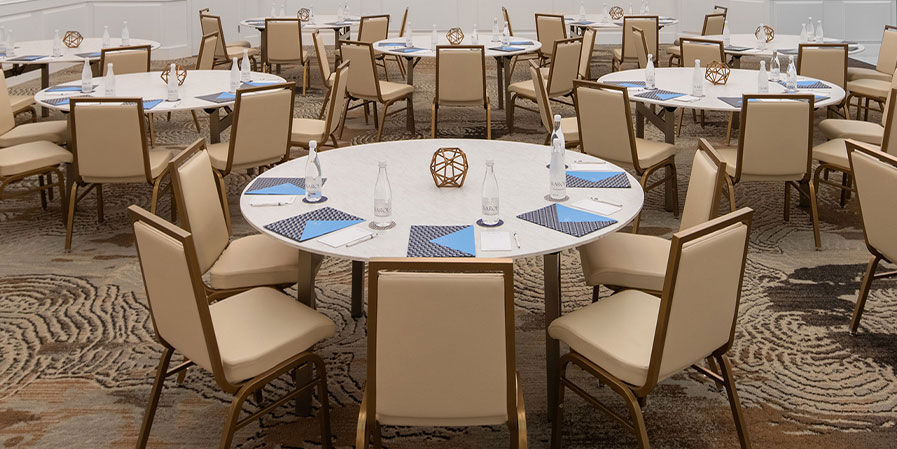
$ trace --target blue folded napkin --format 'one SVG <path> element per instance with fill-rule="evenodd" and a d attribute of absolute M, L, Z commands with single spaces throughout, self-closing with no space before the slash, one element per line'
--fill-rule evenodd
<path fill-rule="evenodd" d="M 81 91 L 81 87 L 80 85 L 78 86 L 56 86 L 46 89 L 46 92 L 79 92 Z"/>
<path fill-rule="evenodd" d="M 422 48 L 412 47 L 405 47 L 401 48 L 398 48 L 394 50 L 401 53 L 410 53 L 420 51 L 424 51 L 426 50 Z"/>
<path fill-rule="evenodd" d="M 97 58 L 101 56 L 101 52 L 94 52 L 90 53 L 81 53 L 74 55 L 83 58 Z"/>
<path fill-rule="evenodd" d="M 591 21 L 577 21 L 575 22 L 570 22 L 571 25 L 588 25 L 596 23 L 597 22 Z"/>
<path fill-rule="evenodd" d="M 508 52 L 514 52 L 523 51 L 526 49 L 519 47 L 505 46 L 502 46 L 498 47 L 493 47 L 489 50 Z"/>
<path fill-rule="evenodd" d="M 629 180 L 625 173 L 621 171 L 595 172 L 596 171 L 576 171 L 570 170 L 566 171 L 567 187 L 572 188 L 627 188 L 631 187 Z"/>
<path fill-rule="evenodd" d="M 535 44 L 531 41 L 511 41 L 510 40 L 509 45 L 525 45 L 530 46 L 528 45 L 533 45 Z"/>
<path fill-rule="evenodd" d="M 241 89 L 255 87 L 269 86 L 271 85 L 278 84 L 278 82 L 269 82 L 249 81 L 251 82 L 246 82 L 242 83 L 240 87 Z"/>
<path fill-rule="evenodd" d="M 164 101 L 161 99 L 152 99 L 148 100 L 143 100 L 143 106 L 144 110 L 149 110 L 162 103 Z"/>
<path fill-rule="evenodd" d="M 410 230 L 407 257 L 475 257 L 476 253 L 475 234 L 473 226 L 469 225 L 446 226 L 420 225 L 413 225 Z"/>
<path fill-rule="evenodd" d="M 392 42 L 383 42 L 378 44 L 379 47 L 405 47 L 406 43 Z"/>
<path fill-rule="evenodd" d="M 606 81 L 605 84 L 615 85 L 630 88 L 646 88 L 646 81 Z"/>
<path fill-rule="evenodd" d="M 8 59 L 7 61 L 17 61 L 30 62 L 38 60 L 47 57 L 46 55 L 26 55 L 24 56 L 16 57 Z"/>
<path fill-rule="evenodd" d="M 324 208 L 305 213 L 266 225 L 265 228 L 280 235 L 297 241 L 302 242 L 363 222 L 361 218 L 330 207 Z"/>
<path fill-rule="evenodd" d="M 576 237 L 581 237 L 616 223 L 616 220 L 596 214 L 558 204 L 552 204 L 533 211 L 518 215 L 517 218 Z"/>

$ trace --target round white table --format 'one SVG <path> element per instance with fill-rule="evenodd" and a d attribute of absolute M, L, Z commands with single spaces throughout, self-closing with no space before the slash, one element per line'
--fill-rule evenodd
<path fill-rule="evenodd" d="M 567 188 L 569 199 L 561 204 L 569 206 L 579 200 L 595 197 L 622 205 L 622 209 L 610 215 L 617 223 L 577 238 L 515 217 L 521 214 L 552 204 L 544 198 L 548 192 L 550 151 L 548 146 L 515 142 L 462 139 L 438 139 L 389 142 L 352 146 L 319 153 L 324 179 L 323 194 L 330 199 L 320 204 L 307 204 L 298 199 L 288 206 L 256 207 L 250 205 L 251 196 L 243 192 L 240 201 L 241 212 L 248 223 L 260 232 L 300 249 L 310 266 L 312 253 L 353 260 L 352 315 L 362 316 L 364 262 L 373 258 L 406 257 L 411 225 L 474 225 L 476 238 L 476 257 L 520 258 L 540 255 L 544 256 L 545 284 L 545 311 L 549 404 L 558 387 L 553 381 L 559 355 L 559 343 L 547 336 L 547 327 L 561 312 L 560 254 L 562 250 L 581 246 L 618 230 L 630 222 L 641 210 L 645 195 L 637 180 L 627 173 L 631 188 Z M 377 237 L 354 246 L 333 248 L 314 239 L 298 242 L 267 230 L 264 225 L 324 207 L 331 207 L 367 220 L 354 226 L 366 227 L 373 216 L 373 190 L 380 160 L 387 161 L 392 194 L 394 229 L 380 232 Z M 469 167 L 466 181 L 463 188 L 437 188 L 430 175 L 429 165 L 433 152 L 440 147 L 459 147 L 466 153 Z M 482 183 L 487 159 L 494 160 L 500 195 L 500 215 L 505 224 L 496 228 L 483 228 L 474 224 L 480 216 Z M 519 235 L 520 247 L 505 251 L 481 251 L 480 238 L 482 232 L 494 230 Z M 302 157 L 280 165 L 264 173 L 261 177 L 304 177 L 306 158 Z M 314 305 L 314 273 L 300 276 L 299 298 Z M 600 161 L 583 153 L 566 151 L 567 165 L 580 161 Z M 602 170 L 624 171 L 608 163 L 601 164 Z"/>
<path fill-rule="evenodd" d="M 740 59 L 744 56 L 753 56 L 763 58 L 770 58 L 776 50 L 780 56 L 786 56 L 793 55 L 797 60 L 798 48 L 800 41 L 800 35 L 777 34 L 773 41 L 766 44 L 766 48 L 761 49 L 760 43 L 753 34 L 730 34 L 730 45 L 725 48 L 725 52 L 733 57 L 736 67 L 740 67 Z M 826 38 L 824 43 L 848 43 L 848 54 L 855 54 L 866 50 L 863 45 L 852 42 L 846 42 L 840 39 Z M 723 35 L 691 36 L 683 35 L 679 37 L 693 37 L 710 40 L 723 41 Z M 787 62 L 783 63 L 787 66 Z"/>
<path fill-rule="evenodd" d="M 205 110 L 209 116 L 211 143 L 220 143 L 220 133 L 231 124 L 232 116 L 220 117 L 219 109 L 232 107 L 236 100 L 214 102 L 197 97 L 227 92 L 230 86 L 230 72 L 225 70 L 188 70 L 187 77 L 183 85 L 179 87 L 180 101 L 174 102 L 163 101 L 145 112 L 154 113 Z M 167 86 L 162 80 L 158 71 L 120 75 L 115 75 L 116 97 L 141 97 L 144 101 L 167 98 Z M 53 104 L 64 98 L 85 96 L 81 91 L 57 93 L 44 89 L 35 94 L 35 101 L 41 106 L 66 112 L 69 110 L 69 103 Z M 272 74 L 252 72 L 252 81 L 263 82 L 286 82 L 283 78 Z M 98 77 L 93 79 L 96 86 L 93 93 L 86 96 L 104 97 L 106 77 Z M 81 86 L 81 81 L 77 80 L 61 84 L 58 86 Z"/>
<path fill-rule="evenodd" d="M 599 31 L 621 31 L 623 26 L 623 18 L 619 19 L 612 19 L 608 14 L 594 13 L 588 13 L 583 17 L 577 14 L 566 14 L 564 18 L 566 24 L 576 35 L 581 35 L 584 29 L 589 28 Z M 659 16 L 658 23 L 659 28 L 678 24 L 679 20 L 673 17 Z"/>
<path fill-rule="evenodd" d="M 336 43 L 337 41 L 349 39 L 352 26 L 357 26 L 360 22 L 360 17 L 356 16 L 346 17 L 340 22 L 337 15 L 319 15 L 315 14 L 313 22 L 306 21 L 301 23 L 302 28 L 308 30 L 333 30 Z M 242 20 L 238 25 L 238 32 L 242 27 L 253 28 L 260 32 L 261 36 L 261 45 L 260 43 L 262 61 L 267 61 L 267 54 L 265 34 L 265 21 L 266 17 L 254 17 Z M 276 16 L 270 18 L 280 18 L 297 19 L 296 15 L 291 16 Z"/>
<path fill-rule="evenodd" d="M 629 87 L 629 98 L 636 103 L 636 132 L 639 137 L 644 137 L 644 124 L 646 118 L 664 132 L 666 142 L 675 144 L 675 110 L 681 108 L 736 113 L 741 111 L 741 107 L 728 103 L 719 98 L 740 98 L 743 94 L 758 93 L 758 70 L 732 69 L 726 85 L 714 85 L 702 77 L 703 87 L 703 97 L 693 102 L 686 102 L 680 97 L 662 100 L 637 96 L 647 90 Z M 690 95 L 692 87 L 693 68 L 656 68 L 655 73 L 655 85 L 657 89 Z M 819 99 L 813 104 L 818 108 L 840 104 L 846 94 L 840 86 L 824 81 L 819 81 L 830 87 L 819 89 L 799 89 L 799 93 L 809 93 L 829 97 L 824 99 Z M 606 74 L 597 80 L 602 82 L 645 81 L 644 69 L 635 69 Z M 769 93 L 785 93 L 785 87 L 775 82 L 769 82 Z M 815 79 L 807 77 L 798 77 L 799 81 Z"/>

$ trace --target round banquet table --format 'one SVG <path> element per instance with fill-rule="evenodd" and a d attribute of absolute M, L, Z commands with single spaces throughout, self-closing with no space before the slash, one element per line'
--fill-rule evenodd
<path fill-rule="evenodd" d="M 599 31 L 621 31 L 623 26 L 623 18 L 617 20 L 611 18 L 608 14 L 594 13 L 588 13 L 583 17 L 577 14 L 567 14 L 564 16 L 565 24 L 576 34 L 581 35 L 584 29 L 589 28 Z M 673 17 L 659 16 L 658 22 L 659 28 L 678 24 L 679 20 Z"/>
<path fill-rule="evenodd" d="M 675 110 L 681 108 L 737 113 L 741 111 L 741 107 L 730 104 L 719 98 L 740 97 L 744 94 L 757 93 L 758 70 L 732 69 L 726 85 L 714 85 L 702 77 L 704 96 L 694 102 L 682 102 L 681 97 L 664 100 L 638 97 L 646 89 L 629 88 L 629 99 L 636 102 L 636 132 L 638 137 L 644 137 L 644 124 L 646 118 L 664 132 L 666 142 L 675 144 Z M 657 68 L 655 72 L 655 84 L 657 89 L 688 94 L 692 91 L 693 68 L 680 68 Z M 798 93 L 811 93 L 829 97 L 817 101 L 813 104 L 818 108 L 840 104 L 846 95 L 845 91 L 835 84 L 807 77 L 798 76 L 798 81 L 811 80 L 819 81 L 830 87 L 818 89 L 798 89 Z M 599 78 L 597 82 L 645 81 L 644 68 L 623 71 L 609 73 Z M 785 87 L 774 82 L 769 82 L 769 93 L 785 93 Z"/>
<path fill-rule="evenodd" d="M 352 26 L 357 26 L 360 22 L 360 17 L 356 16 L 345 17 L 343 21 L 338 21 L 338 15 L 319 15 L 315 14 L 313 22 L 306 21 L 301 23 L 301 28 L 308 30 L 331 30 L 334 32 L 335 42 L 350 39 L 350 31 Z M 262 61 L 267 61 L 267 53 L 265 33 L 265 21 L 266 17 L 254 17 L 242 20 L 238 25 L 238 32 L 243 27 L 252 28 L 260 32 L 261 36 L 261 45 L 260 43 Z M 276 16 L 270 18 L 278 18 L 297 19 L 296 15 L 291 16 Z"/>
<path fill-rule="evenodd" d="M 230 86 L 230 72 L 226 70 L 189 70 L 184 85 L 179 86 L 180 101 L 174 102 L 164 101 L 145 112 L 152 113 L 205 110 L 209 115 L 210 139 L 212 143 L 220 143 L 220 133 L 230 125 L 233 116 L 229 114 L 224 118 L 220 117 L 220 109 L 233 106 L 235 99 L 218 103 L 199 98 L 201 96 L 227 92 Z M 160 72 L 152 72 L 128 74 L 115 76 L 116 90 L 116 97 L 139 97 L 147 100 L 167 98 L 167 85 L 160 79 Z M 61 98 L 86 96 L 99 97 L 104 96 L 106 77 L 97 77 L 92 80 L 97 86 L 92 94 L 83 95 L 80 91 L 61 93 L 48 92 L 44 89 L 35 94 L 35 101 L 44 107 L 68 112 L 70 103 L 53 104 Z M 252 72 L 251 77 L 253 82 L 283 83 L 285 79 L 272 74 Z M 59 86 L 81 86 L 81 79 L 65 83 Z"/>
<path fill-rule="evenodd" d="M 766 44 L 766 49 L 760 49 L 760 44 L 754 34 L 730 34 L 730 45 L 725 48 L 725 52 L 734 58 L 735 67 L 739 67 L 741 56 L 754 56 L 764 58 L 770 58 L 775 50 L 780 56 L 786 56 L 793 55 L 797 60 L 798 48 L 801 40 L 799 35 L 780 34 L 776 33 L 773 41 Z M 833 38 L 826 38 L 824 43 L 848 43 L 848 54 L 854 54 L 865 51 L 864 45 Z M 691 36 L 684 35 L 680 37 L 693 37 L 710 40 L 723 41 L 723 35 Z M 782 63 L 787 67 L 787 61 Z"/>
<path fill-rule="evenodd" d="M 461 139 L 438 139 L 389 142 L 352 146 L 319 153 L 324 179 L 323 194 L 330 199 L 322 203 L 308 204 L 298 200 L 288 205 L 269 207 L 250 206 L 250 198 L 260 196 L 242 194 L 240 201 L 241 212 L 248 223 L 260 232 L 302 250 L 301 255 L 310 259 L 312 253 L 353 260 L 352 315 L 362 315 L 364 262 L 373 258 L 406 256 L 411 225 L 474 225 L 477 257 L 521 258 L 540 255 L 544 257 L 545 283 L 545 311 L 548 380 L 555 379 L 559 349 L 558 342 L 548 337 L 547 328 L 551 321 L 561 315 L 560 251 L 590 243 L 627 225 L 641 210 L 645 194 L 636 179 L 627 173 L 631 188 L 567 188 L 569 199 L 561 204 L 568 205 L 592 196 L 622 205 L 622 209 L 609 215 L 616 223 L 581 237 L 576 237 L 520 219 L 515 216 L 552 204 L 544 198 L 548 192 L 550 151 L 548 146 L 516 142 Z M 353 246 L 332 247 L 313 239 L 300 242 L 284 237 L 265 228 L 270 223 L 321 208 L 331 207 L 367 220 L 373 219 L 373 190 L 380 160 L 387 161 L 392 194 L 394 229 L 379 232 L 377 237 Z M 464 188 L 436 188 L 429 171 L 430 158 L 435 150 L 443 147 L 459 147 L 467 154 L 469 169 Z M 481 190 L 487 158 L 494 160 L 500 195 L 500 215 L 505 224 L 496 228 L 484 228 L 474 224 L 480 216 Z M 507 251 L 481 251 L 480 234 L 484 231 L 497 230 L 519 235 L 520 247 Z M 302 157 L 285 163 L 265 172 L 261 177 L 304 177 L 306 158 Z M 300 274 L 299 298 L 313 306 L 314 276 Z M 568 165 L 578 161 L 600 161 L 588 155 L 567 150 L 565 156 Z M 601 164 L 601 170 L 624 171 L 609 163 Z M 557 385 L 549 380 L 549 398 L 555 397 Z M 368 227 L 368 221 L 354 226 Z"/>

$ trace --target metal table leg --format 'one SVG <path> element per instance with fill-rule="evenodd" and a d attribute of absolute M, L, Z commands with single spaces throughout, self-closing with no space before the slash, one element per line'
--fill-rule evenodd
<path fill-rule="evenodd" d="M 41 90 L 49 88 L 50 79 L 49 64 L 41 64 Z M 42 107 L 41 112 L 42 117 L 49 117 L 49 109 Z"/>
<path fill-rule="evenodd" d="M 406 98 L 406 126 L 408 131 L 413 134 L 415 133 L 415 124 L 413 110 L 414 93 L 413 92 Z M 414 57 L 406 57 L 407 70 L 406 71 L 406 83 L 413 86 L 413 74 L 415 63 Z"/>
<path fill-rule="evenodd" d="M 559 341 L 549 337 L 548 328 L 552 321 L 561 316 L 561 302 L 560 253 L 551 253 L 543 256 L 544 273 L 545 317 L 546 361 L 546 366 L 548 414 L 549 420 L 555 419 L 555 404 L 557 403 L 558 393 L 560 346 Z"/>
<path fill-rule="evenodd" d="M 360 318 L 363 314 L 364 275 L 365 263 L 358 261 L 352 261 L 352 285 L 351 308 L 351 316 L 354 318 Z"/>
<path fill-rule="evenodd" d="M 504 81 L 504 59 L 500 56 L 495 58 L 496 63 L 497 83 L 498 109 L 503 109 L 504 107 L 505 96 Z"/>

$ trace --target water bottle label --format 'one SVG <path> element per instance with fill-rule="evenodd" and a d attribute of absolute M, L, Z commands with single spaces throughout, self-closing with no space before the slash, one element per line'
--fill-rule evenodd
<path fill-rule="evenodd" d="M 499 198 L 482 198 L 482 211 L 483 215 L 497 215 L 499 212 Z"/>
<path fill-rule="evenodd" d="M 388 201 L 379 200 L 375 200 L 374 212 L 376 217 L 380 217 L 387 218 L 391 216 L 391 206 Z"/>

